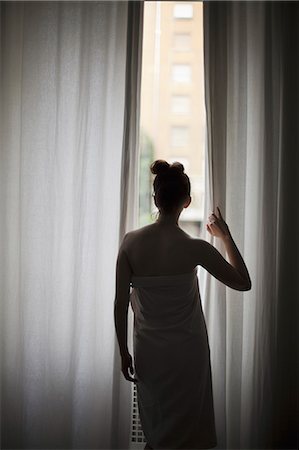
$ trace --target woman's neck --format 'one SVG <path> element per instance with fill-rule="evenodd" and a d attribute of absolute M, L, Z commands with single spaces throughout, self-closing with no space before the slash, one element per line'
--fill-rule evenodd
<path fill-rule="evenodd" d="M 160 213 L 160 214 L 156 222 L 157 224 L 175 226 L 179 227 L 178 222 L 180 212 L 179 212 L 175 214 L 166 214 Z"/>

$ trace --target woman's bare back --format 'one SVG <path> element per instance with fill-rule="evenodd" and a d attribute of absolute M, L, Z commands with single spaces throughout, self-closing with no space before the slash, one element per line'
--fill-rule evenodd
<path fill-rule="evenodd" d="M 185 273 L 191 273 L 195 267 L 199 265 L 205 268 L 210 274 L 229 287 L 242 291 L 251 289 L 251 280 L 245 263 L 236 245 L 222 216 L 217 217 L 214 213 L 214 222 L 207 226 L 213 231 L 213 235 L 220 237 L 233 264 L 229 263 L 214 246 L 202 239 L 193 238 L 176 225 L 168 223 L 155 223 L 127 233 L 124 238 L 120 248 L 117 263 L 119 278 L 123 277 L 125 285 L 131 275 L 140 276 L 156 276 L 177 275 Z"/>
<path fill-rule="evenodd" d="M 191 272 L 196 266 L 191 254 L 188 250 L 193 239 L 192 237 L 176 226 L 163 225 L 155 223 L 130 232 L 126 240 L 125 249 L 133 274 L 137 276 L 151 276 L 174 275 Z"/>

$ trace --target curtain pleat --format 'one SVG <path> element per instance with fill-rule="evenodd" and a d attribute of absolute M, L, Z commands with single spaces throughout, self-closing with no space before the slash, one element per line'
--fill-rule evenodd
<path fill-rule="evenodd" d="M 298 215 L 292 199 L 297 188 L 296 175 L 298 164 L 298 83 L 298 5 L 290 2 L 204 2 L 204 43 L 207 128 L 207 154 L 206 179 L 207 199 L 205 215 L 219 205 L 247 265 L 252 279 L 252 290 L 244 293 L 227 288 L 204 272 L 200 273 L 205 313 L 210 337 L 215 407 L 219 448 L 297 448 L 296 424 L 296 399 L 298 394 L 296 372 L 297 327 L 296 323 L 298 291 L 295 281 L 298 270 L 296 252 L 298 248 L 288 216 L 292 215 L 295 224 Z M 203 237 L 213 243 L 223 253 L 223 245 L 203 233 Z"/>
<path fill-rule="evenodd" d="M 132 43 L 130 20 L 136 22 L 134 39 L 141 39 L 136 30 L 142 10 L 126 2 L 101 2 L 1 2 L 1 40 L 0 235 L 1 262 L 0 266 L 1 324 L 1 448 L 115 448 L 113 431 L 127 428 L 130 397 L 126 396 L 121 413 L 117 385 L 122 382 L 119 362 L 115 356 L 116 342 L 113 312 L 115 289 L 115 267 L 120 237 L 133 219 L 137 201 L 128 187 L 124 166 L 135 172 L 137 159 L 136 121 L 138 110 L 128 114 L 128 88 L 133 93 L 136 77 L 128 83 L 129 60 L 138 65 L 138 43 L 134 43 L 128 55 L 127 36 Z M 127 448 L 129 428 L 118 439 L 118 447 Z M 137 103 L 138 89 L 130 107 L 132 111 Z M 130 135 L 129 145 L 122 144 L 129 131 Z"/>
<path fill-rule="evenodd" d="M 129 2 L 128 7 L 127 38 L 126 71 L 126 92 L 125 101 L 123 145 L 121 169 L 121 189 L 120 193 L 121 205 L 119 236 L 120 243 L 127 232 L 138 228 L 139 200 L 139 130 L 141 77 L 142 57 L 143 13 L 143 2 Z M 132 406 L 133 392 L 133 385 L 126 380 L 121 372 L 121 361 L 118 342 L 115 341 L 115 366 L 120 369 L 114 373 L 114 384 L 113 393 L 115 400 L 114 416 L 112 432 L 112 448 L 129 448 L 129 442 L 133 410 Z M 133 355 L 133 313 L 131 305 L 128 310 L 128 347 Z"/>

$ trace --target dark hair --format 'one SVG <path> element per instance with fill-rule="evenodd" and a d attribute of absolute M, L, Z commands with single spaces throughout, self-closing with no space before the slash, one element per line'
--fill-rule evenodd
<path fill-rule="evenodd" d="M 159 207 L 159 209 L 165 212 L 171 212 L 186 200 L 189 195 L 191 190 L 189 177 L 184 172 L 184 167 L 180 162 L 175 162 L 171 165 L 164 160 L 156 160 L 151 164 L 150 169 L 152 173 L 156 175 L 153 185 L 156 198 L 156 202 Z"/>

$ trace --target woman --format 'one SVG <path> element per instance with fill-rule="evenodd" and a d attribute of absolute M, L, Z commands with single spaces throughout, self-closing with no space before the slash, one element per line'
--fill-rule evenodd
<path fill-rule="evenodd" d="M 181 211 L 190 205 L 190 182 L 182 164 L 177 162 L 170 165 L 165 160 L 157 160 L 151 166 L 151 172 L 156 175 L 154 182 L 154 200 L 160 214 L 156 222 L 126 234 L 119 250 L 116 269 L 115 323 L 122 361 L 122 372 L 126 379 L 136 383 L 140 419 L 147 442 L 146 448 L 213 448 L 217 444 L 214 415 L 209 346 L 207 332 L 201 304 L 196 267 L 201 265 L 220 281 L 234 289 L 242 291 L 251 289 L 251 281 L 244 261 L 218 208 L 218 215 L 213 213 L 207 226 L 208 232 L 222 240 L 229 258 L 229 262 L 210 244 L 204 240 L 192 238 L 179 227 L 178 222 Z M 130 300 L 134 313 L 134 353 L 135 379 L 132 359 L 127 346 L 127 311 Z M 133 288 L 130 296 L 130 284 Z"/>

